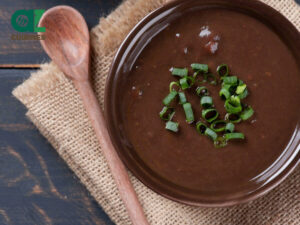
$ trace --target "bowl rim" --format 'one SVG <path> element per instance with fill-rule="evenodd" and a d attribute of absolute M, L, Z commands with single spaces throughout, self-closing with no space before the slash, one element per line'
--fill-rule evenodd
<path fill-rule="evenodd" d="M 224 199 L 223 201 L 213 202 L 208 202 L 192 201 L 178 198 L 172 194 L 165 192 L 151 181 L 141 169 L 137 170 L 138 167 L 129 162 L 122 150 L 116 143 L 117 138 L 113 129 L 113 117 L 111 112 L 112 104 L 112 86 L 115 81 L 114 77 L 116 73 L 116 70 L 123 55 L 128 46 L 137 33 L 139 31 L 151 20 L 158 16 L 163 12 L 174 7 L 184 4 L 189 4 L 198 0 L 176 0 L 167 3 L 148 14 L 139 22 L 134 26 L 121 44 L 112 61 L 106 81 L 105 87 L 104 104 L 104 112 L 109 134 L 113 144 L 120 158 L 125 165 L 142 183 L 155 192 L 171 200 L 193 206 L 210 207 L 226 207 L 248 202 L 256 199 L 272 190 L 277 186 L 291 173 L 292 173 L 300 162 L 299 140 L 296 140 L 295 157 L 290 161 L 285 163 L 286 167 L 270 182 L 260 187 L 256 190 L 233 200 Z M 265 13 L 264 18 L 272 25 L 277 25 L 285 30 L 285 36 L 287 36 L 294 41 L 292 44 L 300 49 L 300 33 L 294 25 L 285 17 L 273 8 L 266 4 L 257 0 L 203 0 L 210 3 L 221 4 L 228 3 L 232 5 L 236 5 L 242 9 L 252 10 L 259 15 Z M 299 121 L 296 129 L 298 128 L 298 132 L 295 137 L 299 139 L 300 134 Z M 296 55 L 296 59 L 300 59 L 300 53 Z M 267 19 L 266 16 L 271 16 L 273 19 Z M 287 45 L 286 41 L 283 42 Z M 199 3 L 203 1 L 198 1 Z"/>

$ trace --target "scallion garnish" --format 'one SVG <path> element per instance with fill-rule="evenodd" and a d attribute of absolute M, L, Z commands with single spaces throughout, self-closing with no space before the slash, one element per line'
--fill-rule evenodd
<path fill-rule="evenodd" d="M 195 71 L 203 73 L 208 73 L 208 65 L 206 64 L 192 63 L 194 64 L 191 64 L 192 69 Z"/>
<path fill-rule="evenodd" d="M 196 123 L 196 128 L 198 132 L 198 133 L 203 135 L 204 134 L 206 129 L 207 129 L 207 126 L 203 123 L 200 121 Z"/>
<path fill-rule="evenodd" d="M 159 114 L 160 118 L 163 120 L 167 121 L 171 120 L 175 113 L 175 110 L 172 108 L 170 108 L 166 106 L 165 105 Z"/>
<path fill-rule="evenodd" d="M 228 113 L 238 113 L 242 111 L 242 106 L 240 100 L 241 99 L 237 96 L 232 96 L 226 100 L 225 103 L 225 108 Z"/>
<path fill-rule="evenodd" d="M 196 88 L 196 92 L 199 97 L 205 96 L 209 94 L 207 88 L 204 86 L 200 86 Z"/>
<path fill-rule="evenodd" d="M 170 92 L 175 91 L 179 91 L 180 87 L 179 82 L 176 82 L 174 81 L 170 83 L 169 88 Z M 175 87 L 173 86 L 177 86 L 177 90 L 173 88 Z"/>
<path fill-rule="evenodd" d="M 247 97 L 248 96 L 248 92 L 247 87 L 242 93 L 238 95 L 240 99 L 243 99 Z"/>
<path fill-rule="evenodd" d="M 236 91 L 235 91 L 237 95 L 242 94 L 245 90 L 247 86 L 246 84 L 242 84 L 238 86 L 237 85 Z"/>
<path fill-rule="evenodd" d="M 206 128 L 206 129 L 204 134 L 209 137 L 214 141 L 216 140 L 218 136 L 216 132 L 215 132 L 211 129 L 210 128 Z"/>
<path fill-rule="evenodd" d="M 185 111 L 186 120 L 189 124 L 193 122 L 194 122 L 194 116 L 191 104 L 187 102 L 188 103 L 184 103 L 183 105 L 184 113 Z"/>
<path fill-rule="evenodd" d="M 182 104 L 186 103 L 187 101 L 186 97 L 184 93 L 185 92 L 178 92 L 179 99 L 179 103 Z"/>
<path fill-rule="evenodd" d="M 182 77 L 184 77 L 188 75 L 188 69 L 186 68 L 172 68 L 172 75 Z"/>
<path fill-rule="evenodd" d="M 229 69 L 227 65 L 226 64 L 222 64 L 217 67 L 217 71 L 218 75 L 222 77 L 227 76 L 228 76 L 229 72 Z"/>
<path fill-rule="evenodd" d="M 237 114 L 227 113 L 225 116 L 225 120 L 226 120 L 232 123 L 239 123 L 241 120 L 240 116 Z"/>
<path fill-rule="evenodd" d="M 226 124 L 225 128 L 225 132 L 228 133 L 232 133 L 234 131 L 235 125 L 232 123 L 230 122 Z"/>
<path fill-rule="evenodd" d="M 186 77 L 181 78 L 179 81 L 182 91 L 183 90 L 190 88 L 194 83 L 194 78 L 189 76 L 184 76 Z"/>
<path fill-rule="evenodd" d="M 216 109 L 206 109 L 202 110 L 202 115 L 203 119 L 204 119 L 208 122 L 210 123 L 217 119 L 219 114 Z"/>
<path fill-rule="evenodd" d="M 223 83 L 225 84 L 236 85 L 238 80 L 236 76 L 225 76 L 227 77 L 223 77 Z"/>
<path fill-rule="evenodd" d="M 248 107 L 242 111 L 242 114 L 241 112 L 240 117 L 242 120 L 246 120 L 250 118 L 254 113 L 254 111 L 250 105 L 249 107 Z"/>
<path fill-rule="evenodd" d="M 213 131 L 217 132 L 221 132 L 224 131 L 227 124 L 226 121 L 222 120 L 216 120 L 218 121 L 214 121 L 211 125 L 210 127 Z"/>
<path fill-rule="evenodd" d="M 223 136 L 227 139 L 225 140 L 238 139 L 244 139 L 244 134 L 242 133 L 227 133 Z"/>
<path fill-rule="evenodd" d="M 170 121 L 166 122 L 166 124 L 165 129 L 169 130 L 173 132 L 178 132 L 179 123 L 171 121 Z"/>
<path fill-rule="evenodd" d="M 224 100 L 228 99 L 231 95 L 228 89 L 223 87 L 220 91 L 219 94 L 220 97 Z"/>
<path fill-rule="evenodd" d="M 213 102 L 212 97 L 208 96 L 204 96 L 202 97 L 201 98 L 200 103 L 203 108 L 210 108 L 213 104 Z"/>
<path fill-rule="evenodd" d="M 198 86 L 196 89 L 196 94 L 201 98 L 200 103 L 202 107 L 202 117 L 206 122 L 197 121 L 196 128 L 198 133 L 207 136 L 212 139 L 216 148 L 225 147 L 230 139 L 243 139 L 245 138 L 243 133 L 234 132 L 235 128 L 234 124 L 249 119 L 255 111 L 250 107 L 240 101 L 247 97 L 249 93 L 247 89 L 247 85 L 240 79 L 235 76 L 229 76 L 229 69 L 226 64 L 222 64 L 217 67 L 217 73 L 220 77 L 221 83 L 221 89 L 219 92 L 219 96 L 225 101 L 224 106 L 227 112 L 225 116 L 225 120 L 218 120 L 219 114 L 215 108 L 213 108 L 213 100 L 205 86 Z M 164 106 L 159 114 L 160 118 L 166 121 L 166 125 L 165 128 L 173 132 L 178 132 L 179 128 L 179 122 L 173 122 L 172 119 L 175 113 L 175 109 L 170 107 L 171 102 L 178 96 L 179 102 L 183 107 L 186 119 L 186 122 L 190 124 L 194 122 L 194 115 L 191 103 L 187 102 L 187 99 L 184 90 L 191 88 L 197 80 L 198 83 L 208 82 L 211 84 L 218 84 L 217 79 L 215 75 L 209 72 L 208 64 L 192 63 L 191 67 L 194 73 L 193 76 L 189 76 L 188 68 L 171 68 L 172 75 L 180 77 L 179 81 L 172 81 L 169 85 L 169 89 L 170 93 L 163 99 Z M 202 75 L 200 79 L 197 78 L 198 74 Z M 222 133 L 219 137 L 217 133 Z"/>
<path fill-rule="evenodd" d="M 172 91 L 163 99 L 163 103 L 165 106 L 169 106 L 170 103 L 176 98 L 177 94 L 177 93 L 176 91 Z"/>

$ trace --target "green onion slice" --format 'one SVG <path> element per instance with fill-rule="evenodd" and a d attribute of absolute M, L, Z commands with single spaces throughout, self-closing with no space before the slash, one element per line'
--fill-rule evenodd
<path fill-rule="evenodd" d="M 208 73 L 208 65 L 206 64 L 192 63 L 194 64 L 191 64 L 192 69 L 195 71 L 203 73 Z"/>
<path fill-rule="evenodd" d="M 235 125 L 232 123 L 230 122 L 226 124 L 225 128 L 225 132 L 228 133 L 232 133 L 234 131 Z"/>
<path fill-rule="evenodd" d="M 200 121 L 196 123 L 196 128 L 199 134 L 203 134 L 201 135 L 205 134 L 205 131 L 207 128 L 206 124 L 205 124 Z"/>
<path fill-rule="evenodd" d="M 182 104 L 186 103 L 187 101 L 186 97 L 184 93 L 185 92 L 180 92 L 178 93 L 179 99 L 179 103 Z"/>
<path fill-rule="evenodd" d="M 195 82 L 194 78 L 189 76 L 184 76 L 186 77 L 181 78 L 179 81 L 182 91 L 183 90 L 190 88 L 194 83 Z"/>
<path fill-rule="evenodd" d="M 227 124 L 226 121 L 222 120 L 217 120 L 213 122 L 210 127 L 212 130 L 216 132 L 220 132 L 224 131 Z"/>
<path fill-rule="evenodd" d="M 217 72 L 219 76 L 223 77 L 228 76 L 229 72 L 229 69 L 227 65 L 226 64 L 222 64 L 217 67 Z"/>
<path fill-rule="evenodd" d="M 243 133 L 227 133 L 223 136 L 227 139 L 225 140 L 238 139 L 244 139 L 245 138 Z"/>
<path fill-rule="evenodd" d="M 242 93 L 238 95 L 240 99 L 243 99 L 247 97 L 248 96 L 248 92 L 247 87 Z"/>
<path fill-rule="evenodd" d="M 223 89 L 222 87 L 219 93 L 220 98 L 221 96 L 221 99 L 225 100 L 229 98 L 231 95 L 231 94 L 228 89 L 223 87 Z"/>
<path fill-rule="evenodd" d="M 225 120 L 230 122 L 233 123 L 239 123 L 241 120 L 240 116 L 237 114 L 227 113 L 225 116 Z"/>
<path fill-rule="evenodd" d="M 240 116 L 242 120 L 246 120 L 250 118 L 254 113 L 254 111 L 250 105 L 249 107 L 248 107 L 245 109 L 243 111 L 240 115 Z"/>
<path fill-rule="evenodd" d="M 203 108 L 210 108 L 213 104 L 213 102 L 212 97 L 208 96 L 204 96 L 202 97 L 201 98 L 200 103 Z"/>
<path fill-rule="evenodd" d="M 178 132 L 179 123 L 171 121 L 170 121 L 166 122 L 166 124 L 165 129 L 169 130 L 173 132 Z"/>
<path fill-rule="evenodd" d="M 172 75 L 182 77 L 184 77 L 188 75 L 188 69 L 186 68 L 172 68 Z"/>
<path fill-rule="evenodd" d="M 169 88 L 170 92 L 175 91 L 179 91 L 180 90 L 180 86 L 179 82 L 176 82 L 174 81 L 170 83 Z M 172 87 L 177 86 L 177 89 L 176 89 Z"/>
<path fill-rule="evenodd" d="M 245 90 L 247 86 L 246 84 L 242 84 L 238 86 L 237 85 L 236 91 L 235 91 L 237 95 L 242 94 Z"/>
<path fill-rule="evenodd" d="M 199 86 L 196 88 L 196 92 L 199 97 L 205 96 L 209 94 L 208 89 L 204 86 Z"/>
<path fill-rule="evenodd" d="M 184 103 L 183 105 L 184 113 L 185 111 L 186 120 L 189 124 L 193 122 L 194 122 L 194 116 L 191 104 L 187 102 L 188 103 Z"/>
<path fill-rule="evenodd" d="M 219 138 L 218 136 L 214 142 L 214 146 L 217 148 L 220 148 L 225 147 L 228 143 L 226 138 L 222 136 L 219 136 Z"/>
<path fill-rule="evenodd" d="M 165 105 L 159 114 L 160 118 L 163 120 L 167 121 L 171 120 L 175 113 L 175 110 L 172 108 L 170 108 L 166 106 Z"/>
<path fill-rule="evenodd" d="M 226 76 L 228 77 L 223 77 L 223 83 L 225 84 L 236 85 L 238 81 L 238 80 L 236 76 Z"/>
<path fill-rule="evenodd" d="M 240 100 L 241 99 L 237 96 L 232 96 L 226 100 L 225 103 L 225 108 L 228 113 L 238 113 L 242 111 L 242 106 Z"/>
<path fill-rule="evenodd" d="M 167 106 L 176 98 L 177 94 L 177 92 L 175 91 L 171 91 L 163 100 L 163 104 Z"/>
<path fill-rule="evenodd" d="M 219 115 L 219 114 L 216 109 L 205 109 L 203 110 L 202 111 L 202 115 L 203 119 L 204 119 L 208 122 L 210 123 L 217 119 Z"/>
<path fill-rule="evenodd" d="M 213 129 L 207 128 L 204 133 L 205 135 L 209 137 L 214 141 L 216 140 L 218 136 L 217 133 L 212 130 Z"/>

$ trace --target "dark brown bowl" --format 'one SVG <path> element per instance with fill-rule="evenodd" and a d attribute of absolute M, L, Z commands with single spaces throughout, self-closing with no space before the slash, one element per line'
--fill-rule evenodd
<path fill-rule="evenodd" d="M 156 192 L 170 199 L 190 205 L 199 206 L 216 207 L 229 206 L 250 201 L 255 199 L 271 190 L 286 178 L 290 174 L 300 161 L 300 139 L 299 120 L 289 143 L 280 156 L 265 172 L 264 176 L 268 175 L 268 179 L 258 183 L 255 187 L 242 193 L 236 193 L 229 196 L 215 197 L 187 191 L 176 185 L 169 182 L 155 173 L 143 163 L 143 161 L 133 149 L 129 147 L 128 142 L 124 141 L 120 129 L 119 114 L 121 110 L 116 101 L 116 86 L 117 82 L 120 78 L 120 71 L 128 61 L 128 54 L 138 50 L 137 43 L 145 42 L 146 40 L 141 41 L 141 37 L 148 31 L 152 31 L 153 25 L 157 25 L 177 14 L 187 9 L 194 7 L 201 7 L 206 8 L 215 7 L 219 7 L 238 11 L 256 18 L 273 29 L 293 53 L 297 63 L 300 64 L 300 35 L 296 28 L 283 16 L 272 8 L 260 2 L 253 0 L 177 0 L 166 5 L 149 14 L 138 24 L 133 29 L 122 44 L 117 53 L 111 66 L 110 72 L 107 80 L 105 92 L 105 114 L 110 135 L 112 140 L 121 159 L 133 174 L 142 182 L 147 186 Z"/>

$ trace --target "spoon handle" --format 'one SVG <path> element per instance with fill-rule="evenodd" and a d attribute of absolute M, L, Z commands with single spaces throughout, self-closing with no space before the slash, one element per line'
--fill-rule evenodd
<path fill-rule="evenodd" d="M 116 151 L 112 143 L 106 127 L 106 123 L 102 112 L 99 104 L 96 98 L 95 94 L 89 81 L 78 81 L 74 80 L 74 83 L 81 97 L 86 110 L 90 120 L 94 129 L 99 142 L 103 153 L 108 163 L 111 172 L 117 185 L 120 195 L 126 207 L 128 213 L 131 220 L 134 225 L 149 225 L 143 211 L 142 207 L 139 202 L 137 196 L 133 187 L 131 183 L 127 172 L 122 162 L 118 156 Z"/>

